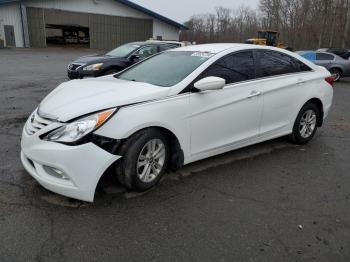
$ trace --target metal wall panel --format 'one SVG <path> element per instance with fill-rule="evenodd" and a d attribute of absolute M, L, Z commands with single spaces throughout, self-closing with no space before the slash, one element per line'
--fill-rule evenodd
<path fill-rule="evenodd" d="M 99 1 L 89 0 L 36 0 L 26 0 L 25 3 L 28 7 L 33 7 L 51 9 L 67 11 L 83 13 L 97 14 L 115 16 L 128 17 L 137 18 L 152 19 L 152 17 L 142 12 L 138 11 L 133 8 L 127 6 L 114 0 L 103 0 Z"/>
<path fill-rule="evenodd" d="M 0 8 L 0 38 L 4 40 L 5 40 L 5 33 L 4 29 L 4 25 L 10 25 L 14 26 L 15 39 L 16 47 L 23 47 L 23 34 L 21 22 L 21 16 L 20 7 L 18 3 L 8 3 L 10 4 L 1 5 Z M 5 45 L 6 45 L 6 41 L 5 41 Z"/>
<path fill-rule="evenodd" d="M 88 27 L 89 21 L 88 14 L 84 13 L 73 12 L 69 12 L 60 10 L 50 9 L 44 9 L 45 23 L 46 24 L 70 25 L 77 25 L 81 26 Z"/>
<path fill-rule="evenodd" d="M 168 40 L 179 41 L 179 33 L 180 33 L 178 28 L 174 27 L 163 22 L 155 19 L 153 23 L 153 36 L 155 39 L 159 36 L 161 36 L 163 40 Z"/>
<path fill-rule="evenodd" d="M 112 16 L 104 15 L 90 14 L 89 17 L 90 39 L 90 47 L 97 49 L 111 49 L 123 44 L 130 42 L 137 41 L 143 41 L 148 39 L 153 36 L 153 20 L 149 19 L 142 19 L 123 17 Z"/>
<path fill-rule="evenodd" d="M 30 45 L 32 47 L 46 47 L 46 41 L 45 24 L 44 9 L 27 7 L 27 12 L 28 30 Z"/>
<path fill-rule="evenodd" d="M 145 41 L 153 36 L 153 19 L 145 19 L 114 16 L 95 14 L 81 13 L 58 10 L 28 7 L 27 11 L 30 46 L 35 47 L 46 47 L 46 41 L 45 24 L 70 25 L 75 25 L 88 26 L 90 34 L 90 47 L 96 49 L 111 49 L 123 44 L 134 41 Z"/>

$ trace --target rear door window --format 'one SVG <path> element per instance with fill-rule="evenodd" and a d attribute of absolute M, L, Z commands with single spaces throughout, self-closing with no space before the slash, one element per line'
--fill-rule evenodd
<path fill-rule="evenodd" d="M 322 53 L 317 53 L 316 56 L 316 60 L 320 60 L 320 61 L 324 60 L 322 61 L 329 60 L 334 60 L 334 56 L 330 54 Z"/>
<path fill-rule="evenodd" d="M 258 55 L 259 63 L 259 77 L 266 77 L 280 75 L 288 74 L 307 71 L 311 71 L 312 69 L 297 59 L 293 57 L 283 53 L 275 51 L 267 50 L 256 50 Z"/>
<path fill-rule="evenodd" d="M 141 56 L 139 57 L 143 59 L 153 55 L 157 53 L 158 53 L 158 46 L 156 45 L 149 45 L 151 46 L 147 46 L 143 47 L 136 52 L 135 51 L 135 55 Z"/>
<path fill-rule="evenodd" d="M 255 78 L 255 67 L 253 53 L 252 51 L 243 51 L 234 53 L 224 57 L 224 58 L 219 59 L 216 63 L 211 66 L 202 74 L 201 78 L 212 76 L 220 77 L 225 79 L 227 84 L 235 83 L 238 82 L 248 80 Z"/>

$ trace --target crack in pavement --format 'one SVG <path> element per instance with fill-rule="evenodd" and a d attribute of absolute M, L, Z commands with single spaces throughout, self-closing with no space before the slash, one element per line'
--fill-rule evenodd
<path fill-rule="evenodd" d="M 52 260 L 54 256 L 55 257 L 55 261 L 66 261 L 64 253 L 65 244 L 70 237 L 70 234 L 67 235 L 66 239 L 60 239 L 56 237 L 55 236 L 54 227 L 55 225 L 54 214 L 52 214 L 46 210 L 44 212 L 46 215 L 49 222 L 48 224 L 49 228 L 49 230 L 48 228 L 49 234 L 48 238 L 43 241 L 40 247 L 38 252 L 35 257 L 37 261 L 42 262 L 40 261 L 45 261 Z M 71 233 L 71 230 L 67 231 Z"/>

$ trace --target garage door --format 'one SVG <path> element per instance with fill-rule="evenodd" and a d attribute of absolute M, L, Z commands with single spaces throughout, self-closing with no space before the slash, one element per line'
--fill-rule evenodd
<path fill-rule="evenodd" d="M 145 41 L 153 36 L 153 19 L 142 19 L 123 17 L 104 15 L 81 13 L 48 9 L 34 8 L 28 7 L 27 10 L 29 38 L 31 47 L 46 47 L 46 37 L 45 28 L 47 24 L 64 25 L 73 25 L 88 26 L 90 35 L 90 47 L 97 49 L 111 49 L 128 42 L 137 41 Z"/>
<path fill-rule="evenodd" d="M 111 49 L 128 42 L 137 41 L 143 41 L 148 39 L 153 36 L 153 20 L 149 19 L 141 19 L 121 17 L 113 16 L 101 15 L 97 15 L 91 14 L 89 17 L 90 39 L 90 47 L 98 49 Z"/>
<path fill-rule="evenodd" d="M 46 47 L 45 25 L 44 18 L 44 9 L 36 8 L 27 8 L 27 12 L 28 30 L 30 45 L 32 47 Z"/>

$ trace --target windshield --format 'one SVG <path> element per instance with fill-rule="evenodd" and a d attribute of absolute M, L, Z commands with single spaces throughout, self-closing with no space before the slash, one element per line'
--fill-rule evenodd
<path fill-rule="evenodd" d="M 109 56 L 120 57 L 125 57 L 140 47 L 140 45 L 134 44 L 125 44 L 127 45 L 123 45 L 105 54 Z"/>
<path fill-rule="evenodd" d="M 172 86 L 180 82 L 211 57 L 214 54 L 188 51 L 169 51 L 153 57 L 131 68 L 118 76 L 118 78 L 125 80 L 148 83 L 159 86 L 167 87 Z"/>

